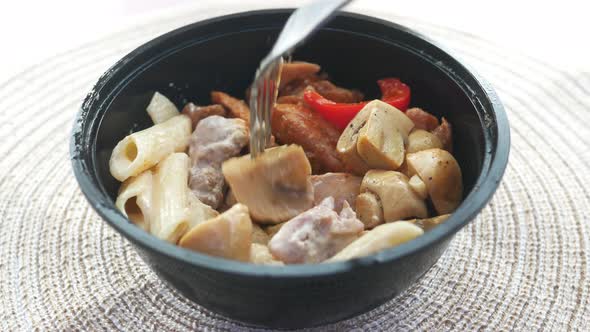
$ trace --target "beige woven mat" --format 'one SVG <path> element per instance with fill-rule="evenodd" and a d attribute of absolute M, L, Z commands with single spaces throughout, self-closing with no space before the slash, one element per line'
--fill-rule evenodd
<path fill-rule="evenodd" d="M 374 310 L 355 318 L 324 327 L 330 330 L 519 330 L 590 331 L 590 166 L 590 75 L 567 73 L 542 62 L 516 55 L 466 34 L 393 17 L 396 21 L 415 28 L 451 49 L 494 84 L 507 109 L 512 128 L 512 150 L 506 175 L 495 197 L 475 221 L 461 231 L 438 263 L 417 283 L 399 297 Z M 128 331 L 237 330 L 244 327 L 188 301 L 158 279 L 140 259 L 125 240 L 102 222 L 85 201 L 71 172 L 68 154 L 68 141 L 72 120 L 85 94 L 102 71 L 131 49 L 161 33 L 206 16 L 202 11 L 192 11 L 167 19 L 155 21 L 56 57 L 32 68 L 0 86 L 0 331 L 51 330 L 124 330 Z M 223 12 L 209 11 L 208 16 Z"/>

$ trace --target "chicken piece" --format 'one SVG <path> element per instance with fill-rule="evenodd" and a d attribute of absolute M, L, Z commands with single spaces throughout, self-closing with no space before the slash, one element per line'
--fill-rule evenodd
<path fill-rule="evenodd" d="M 433 131 L 438 125 L 439 127 L 439 122 L 437 118 L 431 114 L 425 111 L 420 108 L 415 107 L 409 109 L 405 112 L 406 116 L 412 120 L 414 124 L 416 129 L 420 129 L 428 131 Z"/>
<path fill-rule="evenodd" d="M 363 100 L 364 96 L 360 91 L 356 90 L 351 90 L 339 87 L 327 80 L 320 80 L 311 83 L 310 85 L 321 95 L 326 98 L 332 101 L 339 103 L 355 103 L 359 102 Z"/>
<path fill-rule="evenodd" d="M 215 115 L 206 118 L 200 121 L 192 135 L 190 140 L 189 151 L 189 156 L 191 157 L 192 165 L 190 172 L 190 187 L 193 192 L 200 201 L 216 209 L 223 200 L 224 178 L 221 170 L 221 166 L 224 161 L 239 154 L 243 147 L 247 145 L 249 140 L 248 130 L 245 123 L 242 119 L 229 119 Z"/>
<path fill-rule="evenodd" d="M 348 173 L 328 173 L 320 175 L 314 175 L 310 178 L 314 187 L 314 205 L 318 205 L 326 198 L 332 196 L 335 201 L 335 211 L 341 211 L 344 202 L 346 201 L 351 206 L 355 206 L 356 198 L 359 195 L 362 178 Z"/>
<path fill-rule="evenodd" d="M 292 62 L 283 64 L 281 71 L 280 85 L 279 90 L 296 80 L 303 80 L 318 73 L 321 68 L 319 65 L 311 63 L 299 61 Z"/>
<path fill-rule="evenodd" d="M 250 263 L 256 264 L 267 265 L 273 265 L 280 266 L 284 265 L 284 263 L 275 259 L 270 252 L 267 246 L 263 244 L 256 243 L 252 243 L 250 251 Z"/>
<path fill-rule="evenodd" d="M 247 104 L 242 100 L 237 99 L 223 92 L 217 91 L 211 91 L 211 99 L 213 103 L 222 105 L 227 111 L 230 117 L 242 119 L 246 122 L 246 127 L 248 127 L 250 122 L 250 110 Z"/>
<path fill-rule="evenodd" d="M 303 92 L 308 88 L 314 89 L 311 85 L 313 83 L 325 79 L 325 75 L 319 75 L 315 74 L 303 78 L 299 78 L 293 80 L 287 84 L 283 85 L 279 91 L 279 97 L 289 96 L 296 97 L 300 102 L 303 98 Z"/>
<path fill-rule="evenodd" d="M 322 118 L 319 114 L 314 112 L 302 104 L 277 104 L 272 113 L 272 131 L 275 137 L 283 144 L 297 144 L 302 146 L 311 164 L 312 168 L 314 174 L 329 172 L 339 172 L 343 170 L 343 165 L 336 150 L 336 144 L 340 135 L 338 131 L 333 125 Z"/>
<path fill-rule="evenodd" d="M 410 134 L 407 141 L 406 150 L 407 153 L 412 153 L 424 150 L 435 148 L 442 148 L 442 144 L 437 136 L 427 131 L 420 129 L 414 129 Z"/>
<path fill-rule="evenodd" d="M 222 168 L 223 173 L 237 201 L 248 206 L 252 217 L 260 223 L 275 224 L 285 221 L 312 207 L 313 203 L 313 189 L 310 178 L 311 168 L 303 150 L 300 146 L 292 145 L 286 145 L 268 149 L 262 154 L 253 160 L 250 155 L 245 155 L 238 158 L 233 158 L 223 163 Z"/>
<path fill-rule="evenodd" d="M 311 76 L 301 80 L 295 80 L 283 88 L 279 94 L 279 100 L 284 101 L 286 97 L 291 97 L 290 101 L 295 100 L 303 101 L 303 92 L 308 89 L 312 89 L 316 91 L 324 97 L 332 101 L 340 103 L 355 103 L 363 100 L 364 96 L 359 90 L 351 90 L 339 87 L 329 81 L 316 76 Z"/>
<path fill-rule="evenodd" d="M 193 131 L 198 124 L 200 120 L 213 115 L 223 116 L 224 117 L 226 116 L 226 112 L 224 107 L 220 105 L 216 104 L 207 106 L 197 106 L 191 102 L 186 104 L 182 111 L 183 114 L 185 114 L 191 118 Z"/>
<path fill-rule="evenodd" d="M 443 146 L 443 149 L 451 153 L 453 152 L 452 125 L 443 117 L 440 125 L 433 130 L 432 129 L 432 133 L 439 139 Z"/>
<path fill-rule="evenodd" d="M 328 197 L 320 204 L 288 221 L 270 241 L 268 245 L 270 251 L 273 256 L 288 264 L 319 263 L 329 258 L 358 238 L 363 229 L 363 224 L 357 219 L 355 214 L 346 201 L 339 216 L 334 210 L 334 201 L 333 197 Z"/>
<path fill-rule="evenodd" d="M 303 102 L 301 96 L 289 95 L 285 96 L 282 96 L 277 99 L 277 104 L 298 104 Z"/>
<path fill-rule="evenodd" d="M 179 246 L 214 256 L 242 261 L 249 261 L 251 244 L 252 222 L 249 216 L 248 209 L 244 204 L 236 204 L 226 212 L 214 218 L 198 224 L 187 232 L 179 241 Z"/>

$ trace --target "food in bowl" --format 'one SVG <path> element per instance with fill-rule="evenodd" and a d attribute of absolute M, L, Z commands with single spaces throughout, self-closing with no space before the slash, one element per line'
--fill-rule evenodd
<path fill-rule="evenodd" d="M 272 138 L 266 152 L 254 159 L 248 154 L 249 132 L 249 108 L 245 102 L 220 91 L 211 92 L 212 105 L 198 106 L 189 102 L 180 112 L 170 100 L 157 91 L 146 108 L 154 126 L 131 134 L 121 140 L 113 150 L 109 165 L 112 176 L 122 182 L 115 205 L 137 226 L 165 241 L 209 255 L 251 263 L 274 265 L 323 263 L 362 257 L 410 241 L 445 221 L 461 202 L 463 195 L 461 168 L 452 154 L 452 126 L 445 118 L 439 119 L 418 107 L 410 108 L 410 88 L 395 77 L 377 81 L 383 96 L 379 99 L 365 101 L 362 92 L 335 86 L 318 65 L 305 62 L 291 62 L 283 66 L 278 101 L 272 113 Z"/>

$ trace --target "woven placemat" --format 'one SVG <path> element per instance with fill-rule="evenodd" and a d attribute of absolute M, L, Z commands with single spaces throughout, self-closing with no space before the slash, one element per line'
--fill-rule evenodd
<path fill-rule="evenodd" d="M 590 330 L 590 184 L 588 180 L 590 173 L 590 75 L 569 73 L 542 62 L 512 53 L 470 35 L 386 14 L 375 13 L 416 29 L 445 45 L 473 67 L 494 85 L 507 109 L 512 129 L 512 150 L 506 174 L 494 198 L 474 222 L 460 231 L 438 263 L 418 282 L 399 297 L 363 315 L 325 327 L 330 330 L 356 329 L 360 331 L 381 330 Z M 41 330 L 124 330 L 128 331 L 237 330 L 246 327 L 194 304 L 159 280 L 141 260 L 128 243 L 101 220 L 85 201 L 72 174 L 68 153 L 68 141 L 73 118 L 85 94 L 103 71 L 127 52 L 157 35 L 189 22 L 224 13 L 223 9 L 210 8 L 207 14 L 198 9 L 164 19 L 160 19 L 50 59 L 0 85 L 0 331 Z"/>

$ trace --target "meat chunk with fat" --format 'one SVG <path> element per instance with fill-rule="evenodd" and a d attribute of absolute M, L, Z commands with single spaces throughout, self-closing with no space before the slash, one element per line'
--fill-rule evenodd
<path fill-rule="evenodd" d="M 304 80 L 310 77 L 316 75 L 320 71 L 321 67 L 317 64 L 300 61 L 296 61 L 284 64 L 281 70 L 280 89 L 288 85 L 296 80 Z"/>
<path fill-rule="evenodd" d="M 448 151 L 448 152 L 452 153 L 453 147 L 452 128 L 451 124 L 443 117 L 440 125 L 433 130 L 432 129 L 432 133 L 439 139 L 443 146 L 443 149 Z"/>
<path fill-rule="evenodd" d="M 363 100 L 364 96 L 359 90 L 351 90 L 337 86 L 320 76 L 316 75 L 313 75 L 306 78 L 295 80 L 280 90 L 279 95 L 279 100 L 284 101 L 287 97 L 290 100 L 294 100 L 303 101 L 303 94 L 306 89 L 312 89 L 316 91 L 324 97 L 332 101 L 342 103 L 355 103 Z"/>
<path fill-rule="evenodd" d="M 243 119 L 229 119 L 219 116 L 214 115 L 201 120 L 197 126 L 191 137 L 189 147 L 189 154 L 192 163 L 190 174 L 189 186 L 198 199 L 202 202 L 216 209 L 223 200 L 223 193 L 225 183 L 221 168 L 222 163 L 226 160 L 239 154 L 243 147 L 249 142 L 248 130 Z"/>
<path fill-rule="evenodd" d="M 310 178 L 314 187 L 314 204 L 319 205 L 326 197 L 334 197 L 335 211 L 341 211 L 342 208 L 345 201 L 351 206 L 355 207 L 356 197 L 359 195 L 362 178 L 348 173 L 327 173 L 320 175 L 314 175 Z"/>
<path fill-rule="evenodd" d="M 272 113 L 272 131 L 275 137 L 283 144 L 296 144 L 302 146 L 310 162 L 314 174 L 329 172 L 339 172 L 343 170 L 343 165 L 336 151 L 336 144 L 340 136 L 339 132 L 333 125 L 322 118 L 318 113 L 314 112 L 302 104 L 277 104 Z"/>
<path fill-rule="evenodd" d="M 246 123 L 247 128 L 250 122 L 250 110 L 247 104 L 242 100 L 240 100 L 220 91 L 211 91 L 211 99 L 213 103 L 222 105 L 227 111 L 229 116 L 233 118 L 238 118 L 244 120 Z"/>
<path fill-rule="evenodd" d="M 347 89 L 334 85 L 333 83 L 327 80 L 319 80 L 310 84 L 319 94 L 328 99 L 335 102 L 340 103 L 355 103 L 359 102 L 363 100 L 364 96 L 360 91 Z"/>
<path fill-rule="evenodd" d="M 199 121 L 205 118 L 213 115 L 224 116 L 227 114 L 223 106 L 217 104 L 205 106 L 198 106 L 191 102 L 191 103 L 186 104 L 181 113 L 188 115 L 191 119 L 193 131 L 195 129 Z"/>
<path fill-rule="evenodd" d="M 331 257 L 356 239 L 363 230 L 363 225 L 356 217 L 355 213 L 346 201 L 340 215 L 334 211 L 334 198 L 328 197 L 320 204 L 288 221 L 272 238 L 267 246 L 274 257 L 288 264 L 319 263 Z"/>
<path fill-rule="evenodd" d="M 409 109 L 405 112 L 406 116 L 410 118 L 413 122 L 416 129 L 420 129 L 428 131 L 432 131 L 439 126 L 439 120 L 433 115 L 427 112 L 420 108 L 415 107 Z"/>

